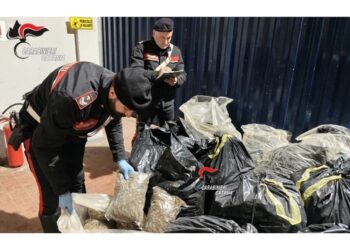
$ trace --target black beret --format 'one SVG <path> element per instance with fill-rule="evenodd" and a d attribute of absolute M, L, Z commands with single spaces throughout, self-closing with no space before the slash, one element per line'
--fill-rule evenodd
<path fill-rule="evenodd" d="M 173 31 L 174 23 L 172 19 L 168 18 L 159 18 L 154 24 L 153 29 L 160 32 L 169 32 Z"/>
<path fill-rule="evenodd" d="M 145 70 L 141 68 L 125 68 L 116 75 L 115 80 L 114 88 L 117 96 L 120 101 L 131 110 L 138 111 L 142 110 L 146 108 L 150 105 L 152 99 L 151 90 L 152 85 L 148 79 L 144 76 Z"/>

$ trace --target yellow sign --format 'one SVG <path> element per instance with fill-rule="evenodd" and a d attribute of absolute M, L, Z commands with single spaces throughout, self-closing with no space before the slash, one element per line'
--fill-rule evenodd
<path fill-rule="evenodd" d="M 93 19 L 88 17 L 70 17 L 70 27 L 73 29 L 79 29 L 92 30 L 93 28 Z"/>

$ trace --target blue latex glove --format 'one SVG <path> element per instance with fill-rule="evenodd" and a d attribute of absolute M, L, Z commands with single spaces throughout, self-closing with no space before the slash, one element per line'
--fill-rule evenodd
<path fill-rule="evenodd" d="M 71 213 L 72 215 L 73 210 L 72 203 L 72 196 L 70 192 L 66 192 L 68 193 L 65 193 L 59 196 L 59 207 L 63 209 L 67 209 L 70 215 Z"/>
<path fill-rule="evenodd" d="M 128 180 L 129 174 L 130 173 L 131 173 L 135 172 L 132 166 L 125 160 L 119 160 L 118 163 L 119 168 L 123 175 L 125 180 Z"/>

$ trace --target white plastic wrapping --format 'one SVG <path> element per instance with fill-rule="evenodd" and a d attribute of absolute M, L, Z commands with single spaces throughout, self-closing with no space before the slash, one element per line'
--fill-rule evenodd
<path fill-rule="evenodd" d="M 90 220 L 99 220 L 99 223 L 95 222 L 95 225 L 99 224 L 100 225 L 105 224 L 107 229 L 112 227 L 107 221 L 105 217 L 105 213 L 111 198 L 112 197 L 106 194 L 92 193 L 72 193 L 74 211 L 71 216 L 66 210 L 62 210 L 61 215 L 58 221 L 59 230 L 63 233 L 71 233 L 94 232 L 106 232 L 106 229 L 98 226 L 93 227 Z M 86 227 L 86 223 L 87 223 L 91 223 Z"/>
<path fill-rule="evenodd" d="M 214 139 L 214 134 L 222 133 L 220 134 L 228 134 L 236 136 L 241 141 L 241 134 L 237 131 L 235 127 L 232 123 L 226 106 L 234 100 L 226 97 L 218 97 L 202 96 L 198 95 L 193 97 L 185 103 L 181 105 L 179 109 L 184 113 L 185 121 L 191 125 L 194 129 L 210 139 Z"/>
<path fill-rule="evenodd" d="M 122 174 L 118 173 L 117 175 L 114 194 L 107 209 L 106 214 L 106 219 L 112 219 L 118 222 L 128 223 L 133 223 L 137 229 L 142 229 L 144 220 L 144 212 L 143 210 L 145 202 L 148 185 L 151 174 L 147 173 L 136 172 L 129 175 L 129 179 L 125 181 Z"/>
<path fill-rule="evenodd" d="M 268 152 L 280 147 L 288 145 L 290 141 L 292 134 L 288 131 L 274 128 L 270 126 L 262 124 L 249 124 L 245 125 L 240 126 L 244 132 L 243 137 L 243 143 L 247 150 L 250 155 L 257 166 L 261 166 L 269 160 L 268 156 L 269 156 Z"/>
<path fill-rule="evenodd" d="M 350 157 L 350 130 L 344 127 L 330 124 L 321 125 L 310 130 L 298 136 L 295 140 L 301 141 L 302 144 L 312 145 L 326 148 L 325 149 L 327 154 L 327 161 L 335 160 L 342 156 L 346 158 Z"/>
<path fill-rule="evenodd" d="M 66 209 L 62 209 L 61 211 L 61 215 L 58 220 L 57 223 L 59 231 L 63 233 L 84 233 L 85 231 L 78 215 L 76 211 L 74 210 L 73 209 L 73 213 L 70 215 Z"/>
<path fill-rule="evenodd" d="M 345 127 L 333 124 L 323 124 L 305 132 L 297 137 L 298 140 L 303 138 L 312 134 L 320 134 L 327 133 L 336 134 L 340 134 L 350 136 L 350 129 L 349 129 Z"/>
<path fill-rule="evenodd" d="M 291 143 L 291 144 L 275 149 L 272 151 L 268 152 L 268 156 L 266 158 L 270 159 L 268 163 L 264 165 L 262 169 L 270 169 L 276 174 L 285 178 L 290 179 L 292 175 L 298 172 L 306 169 L 310 167 L 315 167 L 320 166 L 326 163 L 326 153 L 323 147 L 318 147 L 316 146 L 297 143 Z"/>
<path fill-rule="evenodd" d="M 102 212 L 106 212 L 106 210 L 109 204 L 111 197 L 110 195 L 97 193 L 73 193 L 72 196 L 74 204 L 79 205 L 98 211 Z"/>
<path fill-rule="evenodd" d="M 121 228 L 116 229 L 114 221 L 107 221 L 105 217 L 105 213 L 112 197 L 106 194 L 90 193 L 72 193 L 74 211 L 71 216 L 66 210 L 62 210 L 61 215 L 57 222 L 59 230 L 63 233 L 131 233 L 140 232 L 140 231 L 120 229 Z"/>
<path fill-rule="evenodd" d="M 105 214 L 111 198 L 112 197 L 106 194 L 92 193 L 73 193 L 72 195 L 73 201 L 73 205 L 77 212 L 84 227 L 85 224 L 88 219 L 96 219 L 102 221 L 100 222 L 106 221 Z"/>

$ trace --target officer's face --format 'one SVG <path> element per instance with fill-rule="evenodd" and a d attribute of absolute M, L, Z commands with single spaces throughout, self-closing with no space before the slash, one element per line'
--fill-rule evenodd
<path fill-rule="evenodd" d="M 153 33 L 153 37 L 158 47 L 162 49 L 166 49 L 169 45 L 170 44 L 173 32 L 174 31 L 168 32 L 159 32 L 154 30 Z"/>
<path fill-rule="evenodd" d="M 126 117 L 131 117 L 133 113 L 133 111 L 131 110 L 119 101 L 119 99 L 115 98 L 113 99 L 109 99 L 109 102 L 110 108 L 112 112 L 111 116 L 114 117 L 119 117 L 117 116 Z"/>

